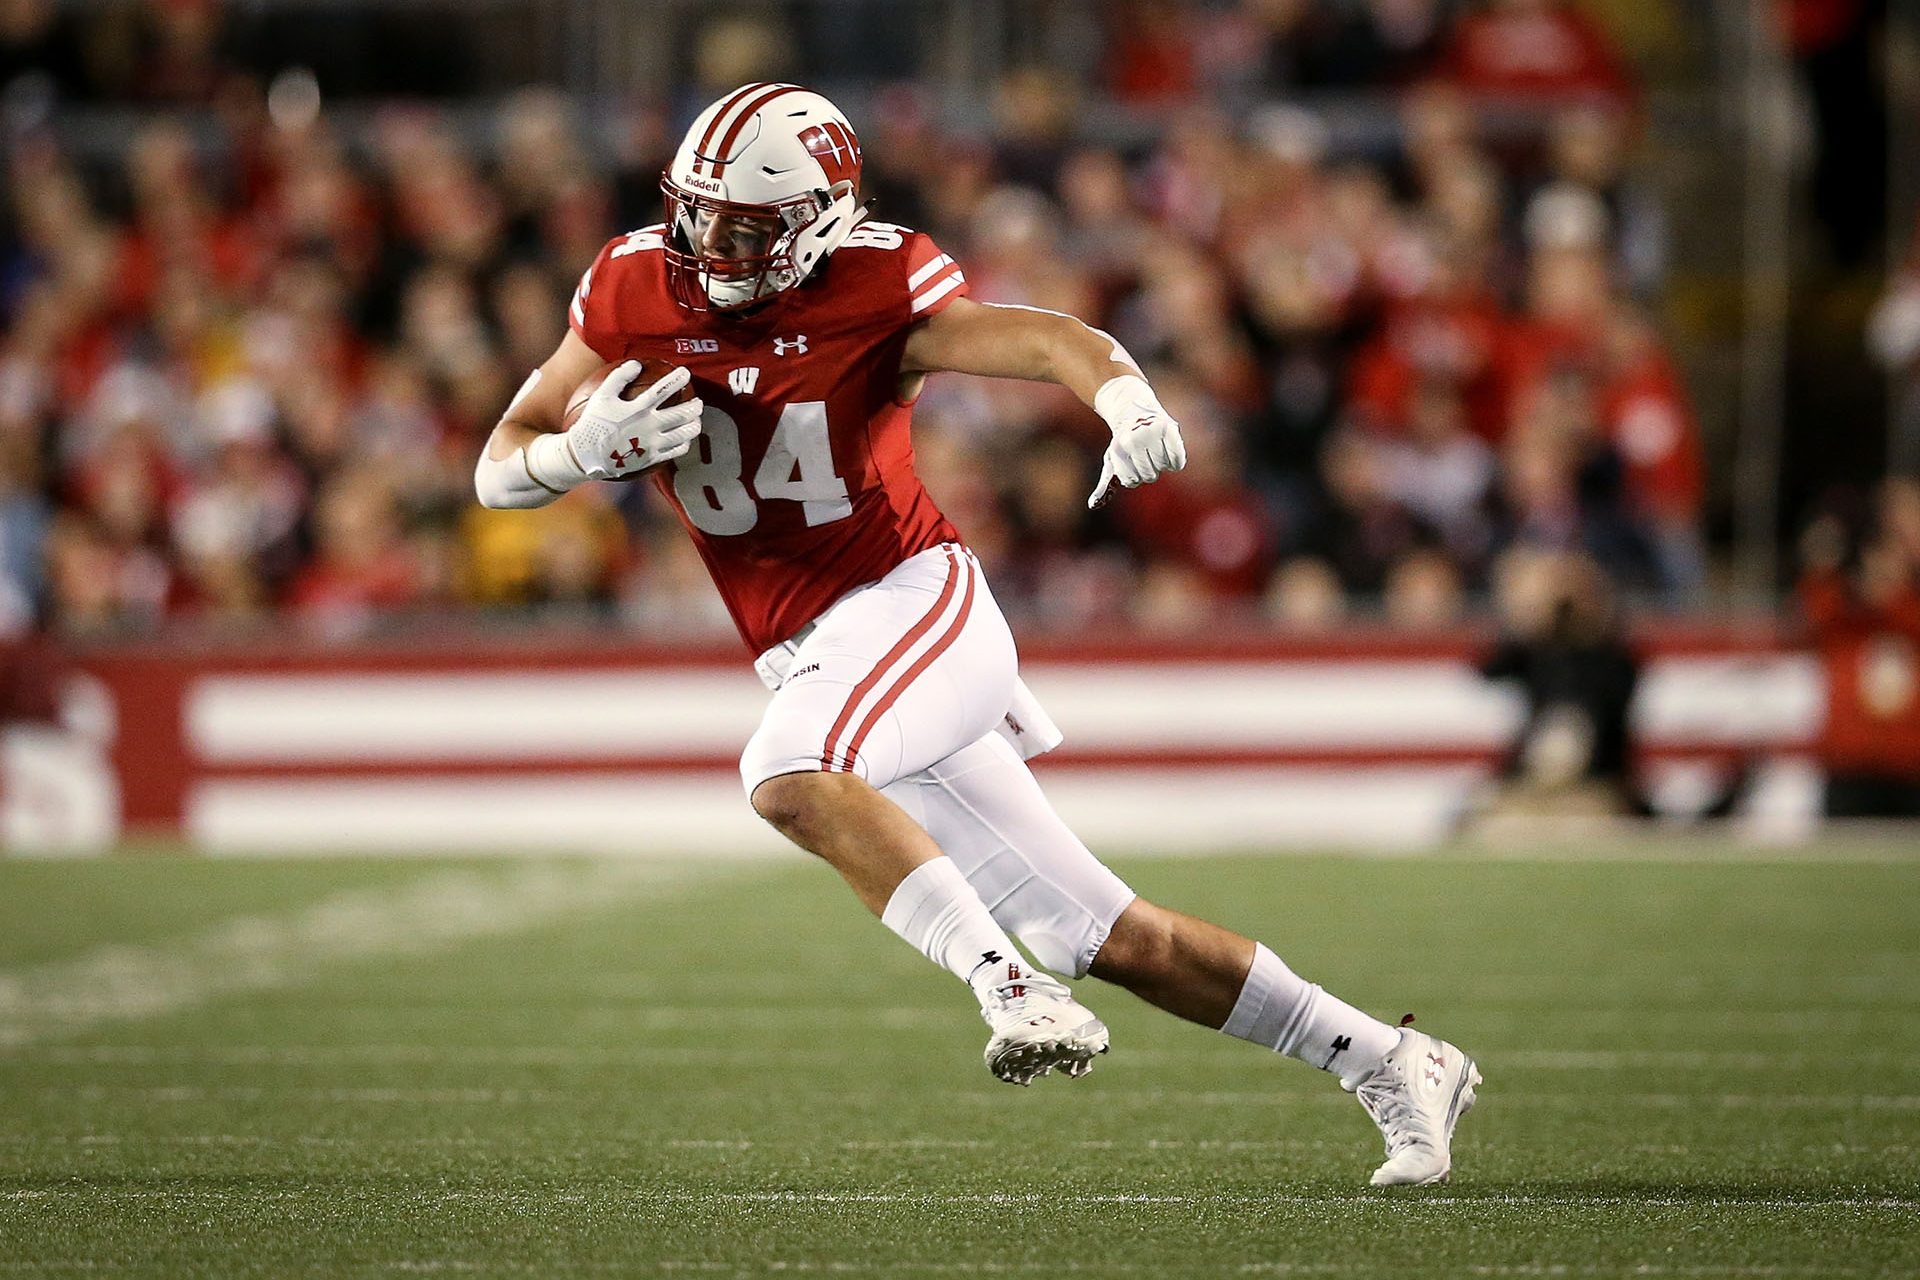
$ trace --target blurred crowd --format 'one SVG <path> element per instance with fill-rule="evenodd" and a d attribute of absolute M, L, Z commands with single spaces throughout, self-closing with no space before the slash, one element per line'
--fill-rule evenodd
<path fill-rule="evenodd" d="M 1801 536 L 1800 604 L 1823 667 L 1828 712 L 1818 751 L 1827 775 L 1826 812 L 1833 817 L 1920 817 L 1920 480 L 1897 476 L 1885 480 L 1869 501 L 1842 502 L 1817 517 Z"/>
<path fill-rule="evenodd" d="M 1561 0 L 1227 0 L 1106 5 L 1098 70 L 1084 80 L 1038 66 L 1009 69 L 993 87 L 990 128 L 958 130 L 907 84 L 854 108 L 877 217 L 926 229 L 964 264 L 975 298 L 1063 309 L 1111 330 L 1141 361 L 1188 437 L 1188 471 L 1087 512 L 1104 427 L 1072 398 L 1030 385 L 934 378 L 917 413 L 921 474 L 989 566 L 1008 613 L 1033 625 L 1071 627 L 1117 619 L 1175 628 L 1246 619 L 1312 629 L 1366 610 L 1411 627 L 1454 622 L 1517 555 L 1580 553 L 1625 591 L 1683 601 L 1703 582 L 1701 448 L 1681 378 L 1648 310 L 1661 288 L 1667 246 L 1659 202 L 1634 179 L 1639 97 L 1601 25 Z M 725 630 L 724 615 L 660 497 L 641 486 L 592 486 L 541 512 L 484 512 L 471 499 L 472 460 L 513 390 L 561 339 L 569 290 L 606 237 L 660 219 L 655 178 L 681 128 L 704 99 L 746 79 L 806 75 L 766 16 L 712 21 L 680 93 L 587 122 L 557 93 L 522 91 L 480 126 L 420 104 L 382 106 L 348 136 L 311 76 L 165 62 L 180 49 L 159 41 L 147 97 L 201 107 L 213 137 L 156 110 L 104 167 L 68 155 L 49 127 L 9 135 L 0 259 L 0 621 L 46 618 L 71 633 L 136 632 L 181 619 L 238 627 L 292 617 L 346 635 L 400 614 L 484 610 L 617 623 L 652 632 Z M 1381 142 L 1347 143 L 1297 95 L 1330 89 L 1373 95 L 1398 124 Z M 32 40 L 51 40 L 34 0 L 0 0 L 0 75 L 33 73 Z M 1144 142 L 1107 144 L 1084 124 L 1097 106 L 1160 120 Z M 190 28 L 219 5 L 155 2 L 151 11 Z"/>

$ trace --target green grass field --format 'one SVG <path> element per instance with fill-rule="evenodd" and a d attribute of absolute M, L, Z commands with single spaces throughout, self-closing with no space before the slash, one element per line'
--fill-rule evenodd
<path fill-rule="evenodd" d="M 1486 1075 L 1479 1108 L 1461 1125 L 1451 1185 L 1392 1194 L 1365 1187 L 1379 1141 L 1360 1109 L 1319 1073 L 1159 1015 L 1110 988 L 1082 994 L 1112 1024 L 1115 1050 L 1089 1079 L 1019 1090 L 992 1082 L 979 1062 L 985 1033 L 965 992 L 866 918 L 827 872 L 802 862 L 695 867 L 585 862 L 238 861 L 137 857 L 69 864 L 0 861 L 0 1276 L 660 1275 L 1920 1276 L 1920 859 L 1756 863 L 1688 859 L 1515 861 L 1461 855 L 1409 859 L 1273 858 L 1122 863 L 1141 891 L 1264 937 L 1300 971 L 1389 1018 L 1406 1010 L 1477 1055 Z"/>

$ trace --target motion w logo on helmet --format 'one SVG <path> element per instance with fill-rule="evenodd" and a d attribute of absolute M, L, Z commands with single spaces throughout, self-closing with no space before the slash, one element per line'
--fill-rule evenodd
<path fill-rule="evenodd" d="M 808 152 L 820 162 L 830 185 L 845 181 L 857 181 L 861 160 L 859 143 L 848 130 L 838 122 L 829 120 L 806 130 L 800 136 L 800 140 Z"/>

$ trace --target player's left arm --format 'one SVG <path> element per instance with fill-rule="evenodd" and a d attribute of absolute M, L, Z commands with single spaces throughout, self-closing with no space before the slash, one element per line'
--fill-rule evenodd
<path fill-rule="evenodd" d="M 1185 449 L 1178 428 L 1123 347 L 1109 335 L 1061 312 L 956 299 L 910 329 L 901 367 L 904 390 L 913 391 L 927 373 L 946 371 L 1057 383 L 1075 394 L 1105 419 L 1114 437 L 1103 459 L 1102 475 L 1088 505 L 1098 506 L 1115 478 L 1128 489 L 1185 466 Z"/>

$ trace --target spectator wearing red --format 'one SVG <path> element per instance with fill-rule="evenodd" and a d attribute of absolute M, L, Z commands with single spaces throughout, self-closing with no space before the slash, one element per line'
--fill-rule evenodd
<path fill-rule="evenodd" d="M 1650 323 L 1625 307 L 1616 310 L 1607 332 L 1599 406 L 1605 435 L 1621 462 L 1626 499 L 1632 512 L 1648 526 L 1663 581 L 1671 589 L 1686 591 L 1701 586 L 1705 577 L 1705 554 L 1700 535 L 1705 479 L 1698 423 L 1677 369 Z"/>
<path fill-rule="evenodd" d="M 1888 481 L 1882 493 L 1879 527 L 1869 538 L 1852 573 L 1845 571 L 1846 534 L 1832 515 L 1815 522 L 1803 537 L 1800 600 L 1827 679 L 1827 720 L 1820 739 L 1820 758 L 1827 772 L 1826 811 L 1832 817 L 1920 817 L 1920 481 L 1909 478 Z"/>
<path fill-rule="evenodd" d="M 156 305 L 158 292 L 170 274 L 179 269 L 210 277 L 227 294 L 236 296 L 251 285 L 260 272 L 263 257 L 246 220 L 220 207 L 196 168 L 191 137 L 183 126 L 168 123 L 149 126 L 135 140 L 128 163 L 128 176 L 134 199 L 134 221 L 121 239 L 114 277 L 114 302 L 123 315 L 138 318 Z"/>
<path fill-rule="evenodd" d="M 1122 101 L 1139 104 L 1164 104 L 1192 99 L 1198 86 L 1192 18 L 1186 7 L 1170 0 L 1132 0 L 1120 6 L 1109 48 L 1107 79 L 1111 91 Z"/>
<path fill-rule="evenodd" d="M 1581 99 L 1630 110 L 1637 91 L 1610 36 L 1591 18 L 1566 0 L 1493 0 L 1486 7 L 1463 18 L 1456 27 L 1442 62 L 1442 74 L 1476 97 L 1525 104 L 1548 100 Z"/>
<path fill-rule="evenodd" d="M 1188 468 L 1157 483 L 1129 491 L 1119 513 L 1131 542 L 1149 565 L 1177 566 L 1203 597 L 1218 601 L 1253 601 L 1262 594 L 1274 561 L 1274 535 L 1264 504 L 1244 480 L 1240 459 L 1217 407 L 1182 379 L 1157 373 L 1153 379 L 1166 407 L 1180 421 L 1188 452 Z"/>
<path fill-rule="evenodd" d="M 409 546 L 404 542 L 392 496 L 381 477 L 365 472 L 342 475 L 320 495 L 315 523 L 315 557 L 293 580 L 287 601 L 330 633 L 349 633 L 363 630 L 379 611 L 409 606 L 420 593 L 419 570 Z"/>
<path fill-rule="evenodd" d="M 1391 430 L 1408 421 L 1416 387 L 1426 380 L 1444 381 L 1459 390 L 1470 426 L 1484 441 L 1497 441 L 1503 433 L 1505 417 L 1497 361 L 1507 322 L 1499 303 L 1472 272 L 1472 262 L 1457 241 L 1434 247 L 1423 288 L 1389 307 L 1377 334 L 1354 355 L 1349 376 L 1350 409 L 1357 421 Z"/>
<path fill-rule="evenodd" d="M 1536 245 L 1529 265 L 1525 311 L 1507 326 L 1497 358 L 1504 417 L 1503 435 L 1511 430 L 1513 421 L 1539 384 L 1562 369 L 1573 368 L 1596 375 L 1601 365 L 1603 341 L 1615 309 L 1607 259 L 1596 244 L 1560 246 Z"/>

